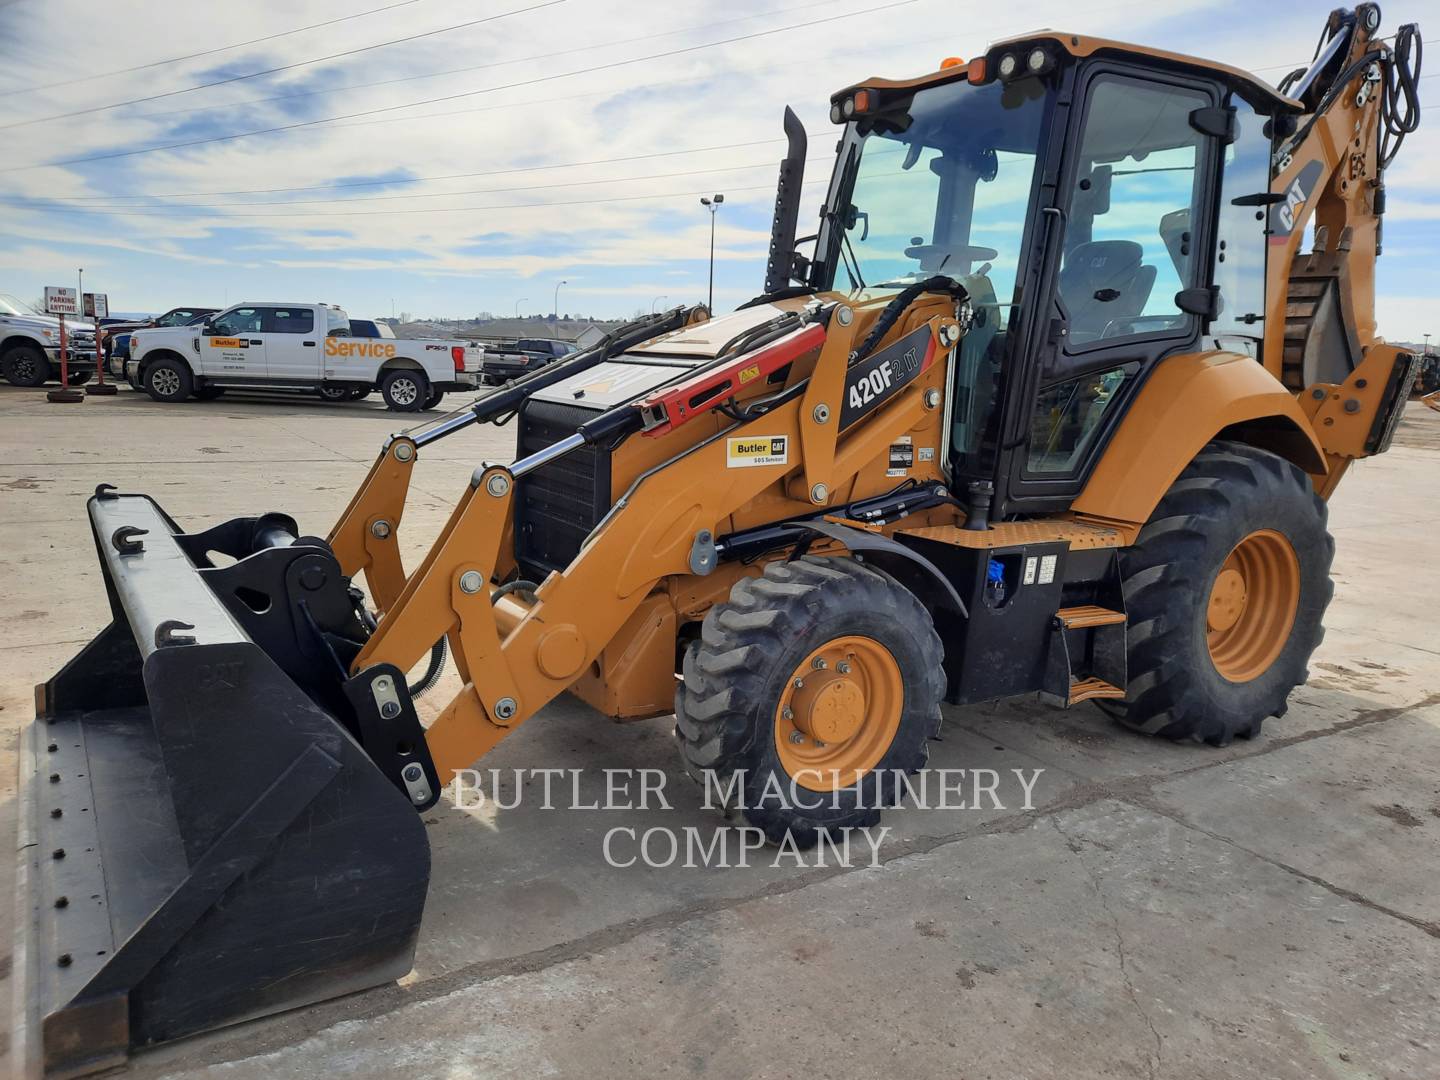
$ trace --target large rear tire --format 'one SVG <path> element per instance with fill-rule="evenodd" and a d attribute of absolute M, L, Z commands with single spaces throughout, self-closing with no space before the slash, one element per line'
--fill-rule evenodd
<path fill-rule="evenodd" d="M 40 387 L 52 376 L 51 366 L 43 351 L 33 346 L 21 345 L 8 348 L 0 358 L 0 373 L 12 385 L 19 387 Z"/>
<path fill-rule="evenodd" d="M 1181 474 L 1132 545 L 1120 553 L 1128 617 L 1129 680 L 1125 700 L 1096 703 L 1132 729 L 1176 740 L 1196 739 L 1217 746 L 1258 734 L 1266 717 L 1283 715 L 1289 694 L 1308 679 L 1307 661 L 1323 637 L 1323 616 L 1334 589 L 1329 574 L 1334 545 L 1326 526 L 1326 507 L 1303 472 L 1279 456 L 1238 442 L 1213 442 Z"/>
<path fill-rule="evenodd" d="M 917 772 L 928 759 L 928 739 L 937 735 L 945 683 L 942 646 L 929 615 L 914 595 L 889 577 L 850 558 L 808 558 L 770 563 L 760 578 L 743 578 L 733 587 L 728 601 L 714 606 L 704 619 L 700 640 L 688 648 L 683 665 L 684 681 L 676 696 L 677 735 L 686 770 L 713 794 L 733 791 L 747 820 L 777 843 L 788 833 L 797 846 L 811 846 L 822 832 L 875 825 L 881 807 L 899 801 L 902 775 Z"/>

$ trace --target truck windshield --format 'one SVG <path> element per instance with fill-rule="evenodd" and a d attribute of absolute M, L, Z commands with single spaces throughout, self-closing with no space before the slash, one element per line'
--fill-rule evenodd
<path fill-rule="evenodd" d="M 833 177 L 817 254 L 824 260 L 823 286 L 833 288 L 839 276 L 853 290 L 895 289 L 940 273 L 963 282 L 978 303 L 997 303 L 1008 314 L 1036 173 L 1035 168 L 1052 94 L 1037 78 L 977 86 L 962 80 L 919 91 L 896 107 L 847 125 Z"/>
<path fill-rule="evenodd" d="M 25 316 L 36 314 L 31 307 L 10 294 L 0 293 L 0 314 L 19 316 Z"/>

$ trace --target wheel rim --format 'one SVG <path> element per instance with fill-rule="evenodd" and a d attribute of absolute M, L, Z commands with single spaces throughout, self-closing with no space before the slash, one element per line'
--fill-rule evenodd
<path fill-rule="evenodd" d="M 178 393 L 180 386 L 180 380 L 178 374 L 169 368 L 161 368 L 156 370 L 152 377 L 152 385 L 158 393 L 164 396 L 172 396 Z"/>
<path fill-rule="evenodd" d="M 418 385 L 410 379 L 401 377 L 392 381 L 390 385 L 391 398 L 398 404 L 403 405 L 413 404 L 419 398 Z"/>
<path fill-rule="evenodd" d="M 1231 682 L 1249 682 L 1267 671 L 1283 650 L 1295 621 L 1300 591 L 1300 566 L 1295 550 L 1287 538 L 1274 530 L 1259 530 L 1244 537 L 1228 555 L 1213 582 L 1207 607 L 1207 642 L 1211 659 L 1218 673 Z"/>
<path fill-rule="evenodd" d="M 14 370 L 18 380 L 29 381 L 36 379 L 37 369 L 35 362 L 30 356 L 21 355 L 14 363 Z"/>
<path fill-rule="evenodd" d="M 903 679 L 898 663 L 888 649 L 869 637 L 846 636 L 833 639 L 808 655 L 788 676 L 774 718 L 775 745 L 782 765 L 798 785 L 813 791 L 831 791 L 851 786 L 881 761 L 898 732 L 904 703 Z"/>

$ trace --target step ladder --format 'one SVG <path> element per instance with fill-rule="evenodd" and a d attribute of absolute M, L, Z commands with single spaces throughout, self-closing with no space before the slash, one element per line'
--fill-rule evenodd
<path fill-rule="evenodd" d="M 1126 633 L 1127 615 L 1123 612 L 1091 603 L 1060 608 L 1054 616 L 1043 698 L 1066 707 L 1093 699 L 1123 699 L 1126 694 Z"/>

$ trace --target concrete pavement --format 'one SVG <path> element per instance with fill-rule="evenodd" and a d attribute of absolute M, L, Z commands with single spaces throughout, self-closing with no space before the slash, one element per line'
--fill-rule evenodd
<path fill-rule="evenodd" d="M 488 769 L 583 769 L 578 787 L 545 811 L 532 784 L 515 810 L 435 808 L 427 817 L 435 870 L 414 973 L 400 984 L 140 1055 L 126 1072 L 137 1077 L 483 1076 L 590 1075 L 1089 1077 L 1422 1077 L 1440 1072 L 1440 900 L 1440 635 L 1424 585 L 1433 576 L 1440 519 L 1440 415 L 1412 406 L 1388 455 L 1355 466 L 1332 503 L 1336 593 L 1311 679 L 1260 738 L 1221 749 L 1156 742 L 1123 732 L 1092 707 L 1061 711 L 1026 700 L 949 711 L 931 769 L 995 769 L 1006 809 L 907 809 L 885 816 L 892 830 L 874 866 L 771 865 L 769 853 L 746 868 L 612 867 L 602 849 L 611 830 L 713 829 L 717 819 L 678 769 L 666 719 L 614 725 L 566 698 L 529 721 L 483 762 Z M 82 503 L 99 481 L 150 493 L 187 529 L 275 508 L 322 534 L 339 513 L 397 418 L 372 402 L 338 406 L 238 397 L 168 408 L 129 392 L 77 406 L 49 405 L 37 394 L 0 388 L 0 536 L 8 565 L 0 580 L 1 725 L 11 734 L 34 715 L 30 692 L 109 620 Z M 480 459 L 508 460 L 513 429 L 486 429 L 449 439 L 424 452 L 400 536 L 413 566 Z M 603 795 L 604 769 L 663 769 L 670 806 L 596 812 L 559 808 Z M 14 832 L 14 735 L 0 759 L 0 826 Z M 459 687 L 452 673 L 422 704 L 432 716 Z M 1039 778 L 1028 810 L 1013 770 Z"/>

